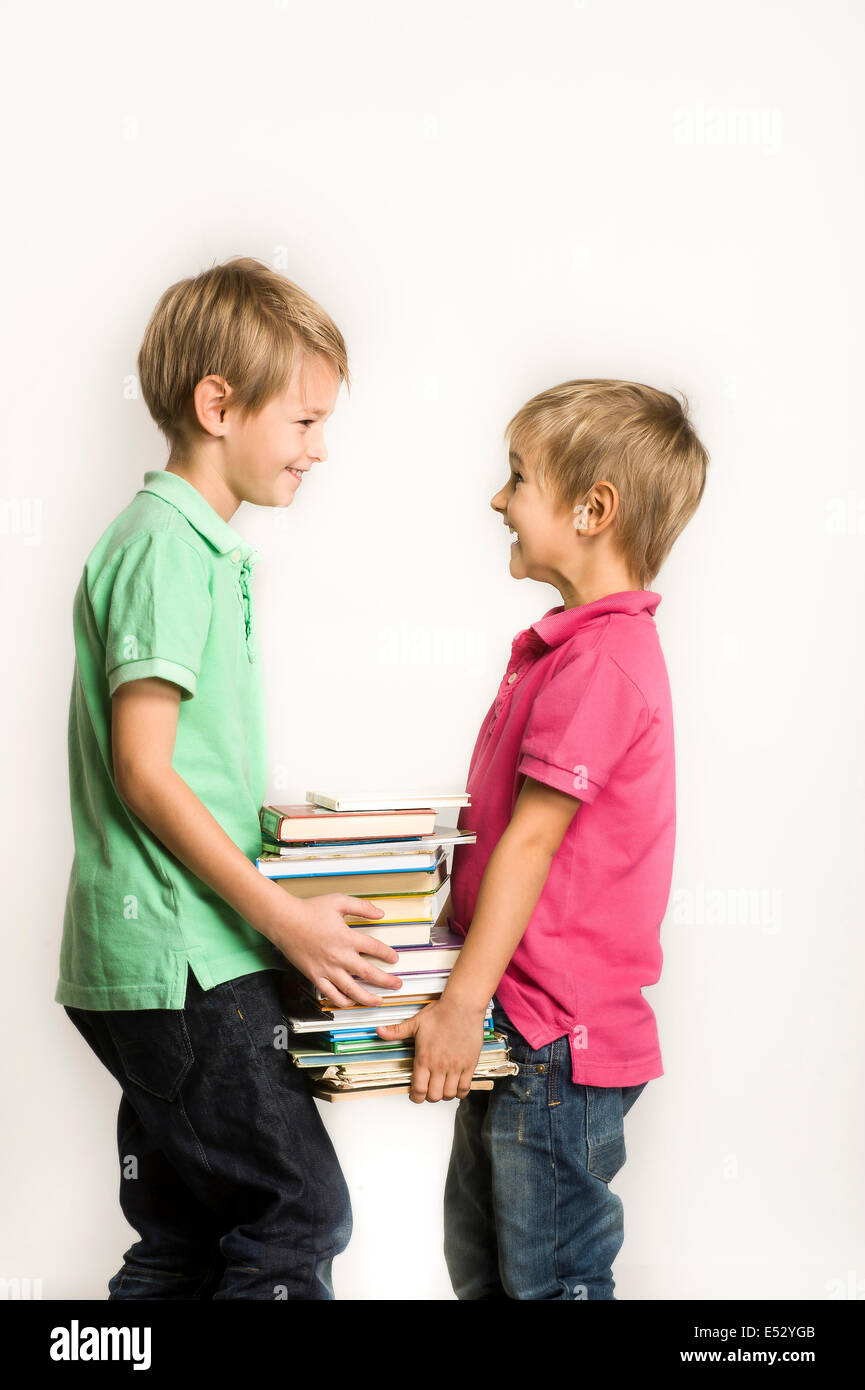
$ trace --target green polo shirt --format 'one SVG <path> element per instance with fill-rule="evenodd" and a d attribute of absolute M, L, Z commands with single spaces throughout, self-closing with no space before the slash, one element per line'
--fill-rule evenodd
<path fill-rule="evenodd" d="M 264 937 L 170 853 L 120 798 L 115 787 L 111 743 L 111 697 L 123 682 L 156 676 L 178 685 L 181 693 L 173 766 L 230 837 L 252 861 L 261 849 L 259 813 L 267 788 L 264 702 L 250 588 L 251 570 L 258 556 L 189 482 L 172 472 L 147 471 L 143 487 L 107 529 L 87 559 L 73 605 L 75 657 L 68 726 L 70 793 L 75 850 L 66 902 L 56 1002 L 92 1010 L 184 1007 L 188 966 L 204 990 L 248 973 L 287 965 Z"/>

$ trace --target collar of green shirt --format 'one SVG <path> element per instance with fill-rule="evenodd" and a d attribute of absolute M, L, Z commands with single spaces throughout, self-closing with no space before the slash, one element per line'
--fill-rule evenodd
<path fill-rule="evenodd" d="M 230 526 L 219 515 L 194 486 L 178 474 L 162 470 L 153 470 L 145 473 L 143 491 L 148 491 L 162 498 L 177 509 L 204 539 L 221 554 L 230 554 L 230 558 L 236 563 L 257 557 L 257 552 Z"/>

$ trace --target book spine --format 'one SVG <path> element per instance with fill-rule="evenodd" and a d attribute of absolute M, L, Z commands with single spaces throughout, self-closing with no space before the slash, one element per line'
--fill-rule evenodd
<path fill-rule="evenodd" d="M 282 821 L 282 816 L 271 808 L 266 806 L 261 808 L 259 815 L 260 823 L 262 830 L 268 834 L 275 842 L 280 843 L 280 833 Z"/>

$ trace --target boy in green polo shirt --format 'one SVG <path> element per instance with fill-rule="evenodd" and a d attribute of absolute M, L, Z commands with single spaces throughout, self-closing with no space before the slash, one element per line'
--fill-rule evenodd
<path fill-rule="evenodd" d="M 110 1299 L 332 1299 L 331 1264 L 352 1230 L 348 1194 L 336 1157 L 303 1077 L 281 1050 L 281 977 L 289 960 L 338 1003 L 379 1004 L 373 989 L 395 981 L 367 958 L 396 961 L 394 950 L 346 925 L 345 915 L 382 916 L 374 904 L 343 894 L 300 901 L 260 874 L 252 861 L 260 850 L 259 810 L 267 794 L 264 707 L 250 579 L 257 556 L 228 523 L 241 502 L 288 507 L 309 468 L 327 459 L 323 430 L 349 369 L 344 340 L 329 316 L 303 291 L 256 260 L 237 258 L 168 288 L 151 316 L 138 357 L 142 395 L 171 448 L 167 469 L 146 472 L 143 487 L 104 532 L 87 559 L 72 609 L 76 655 L 69 716 L 69 771 L 75 854 L 69 882 L 56 999 L 122 1088 L 117 1128 L 123 1212 L 140 1237 L 108 1284 Z"/>

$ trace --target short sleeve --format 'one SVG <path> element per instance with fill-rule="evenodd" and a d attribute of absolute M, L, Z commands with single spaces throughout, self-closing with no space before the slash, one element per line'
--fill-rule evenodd
<path fill-rule="evenodd" d="M 195 695 L 201 660 L 210 625 L 212 605 L 204 562 L 192 546 L 171 532 L 142 533 L 127 544 L 113 579 L 107 613 L 105 666 L 110 696 L 127 681 L 157 676 L 180 686 L 182 700 Z"/>
<path fill-rule="evenodd" d="M 648 724 L 649 710 L 642 692 L 613 658 L 602 653 L 588 669 L 581 659 L 572 660 L 550 679 L 535 698 L 522 738 L 518 771 L 591 804 L 606 784 L 615 767 Z"/>

